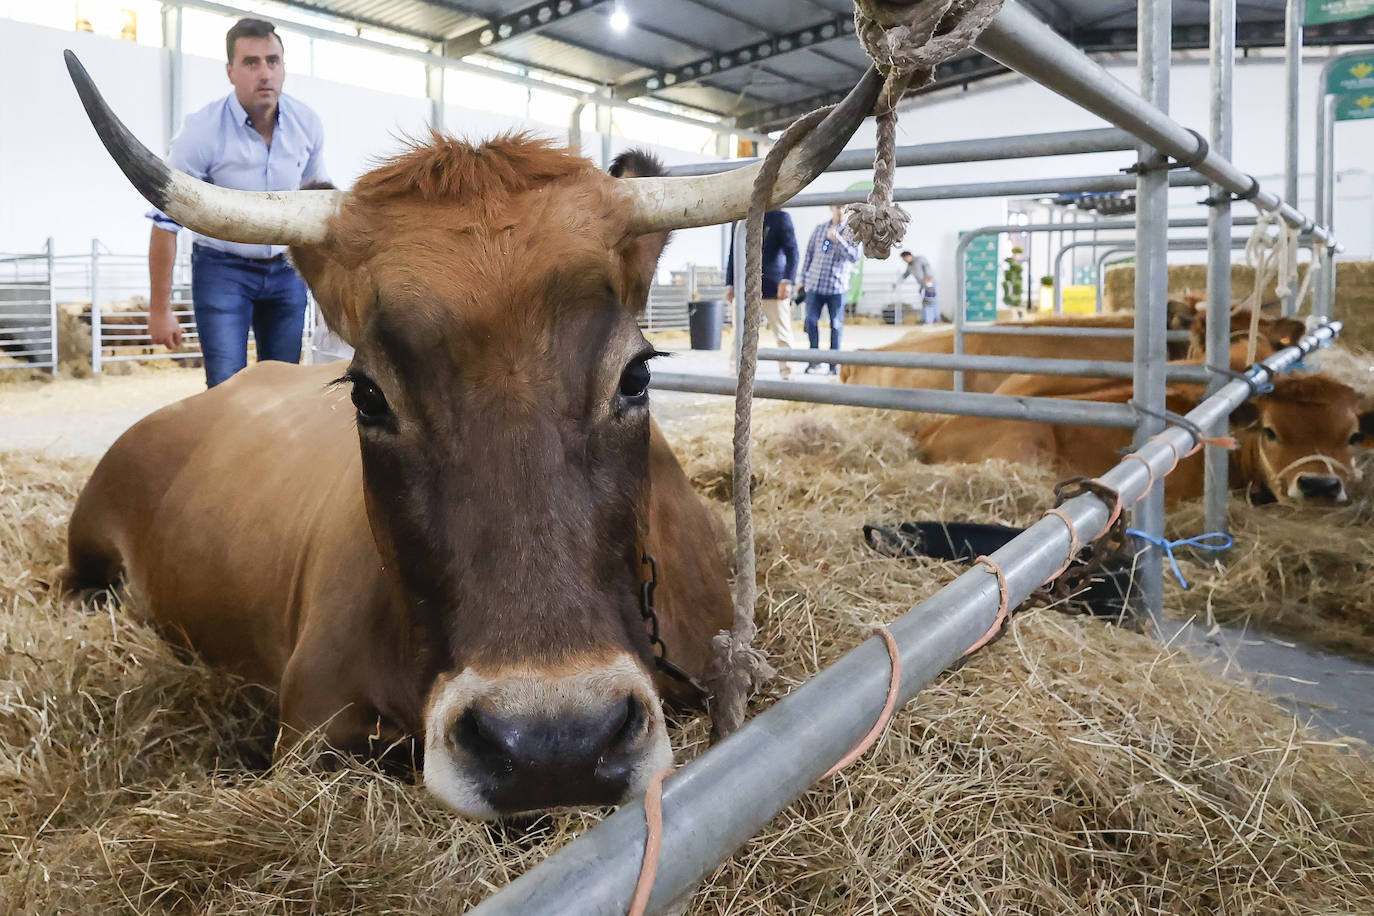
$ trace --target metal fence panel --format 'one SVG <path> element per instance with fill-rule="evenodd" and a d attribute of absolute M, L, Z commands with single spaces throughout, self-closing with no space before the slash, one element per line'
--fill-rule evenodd
<path fill-rule="evenodd" d="M 55 372 L 58 360 L 57 341 L 57 327 L 53 286 L 51 244 L 50 239 L 47 251 L 41 253 L 8 255 L 0 259 L 0 353 L 9 358 L 0 362 L 0 369 L 25 369 L 48 368 Z"/>

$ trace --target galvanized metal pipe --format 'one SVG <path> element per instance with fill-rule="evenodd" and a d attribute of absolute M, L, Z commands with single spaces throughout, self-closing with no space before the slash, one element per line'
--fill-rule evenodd
<path fill-rule="evenodd" d="M 866 640 L 716 746 L 675 772 L 664 784 L 662 846 L 649 912 L 661 912 L 691 892 L 713 869 L 811 786 L 866 733 L 884 706 L 891 667 L 881 640 Z M 475 916 L 558 912 L 562 914 L 622 914 L 627 910 L 640 869 L 647 830 L 641 804 L 631 802 L 470 911 Z M 945 670 L 994 624 L 1000 600 L 998 580 L 990 570 L 976 566 L 887 626 L 897 643 L 902 669 L 899 698 L 904 705 Z M 1066 563 L 1071 545 L 1067 527 L 1059 518 L 1046 516 L 991 556 L 1004 573 L 1009 607 L 1016 607 Z M 1125 460 L 1101 477 L 1129 506 L 1141 497 L 1153 478 L 1161 480 L 1175 461 L 1175 451 L 1186 452 L 1196 443 L 1184 427 L 1173 427 L 1138 452 L 1141 460 Z M 1072 497 L 1061 508 L 1086 542 L 1103 534 L 1112 508 L 1093 494 Z M 1288 368 L 1340 330 L 1338 323 L 1313 331 L 1299 343 L 1267 359 L 1251 373 L 1257 384 Z M 1212 426 L 1250 396 L 1247 383 L 1233 380 L 1190 412 L 1187 418 L 1204 427 Z"/>
<path fill-rule="evenodd" d="M 1201 151 L 1197 137 L 1172 119 L 1160 108 L 1132 91 L 1015 0 L 1006 0 L 1002 10 L 976 42 L 977 49 L 1000 63 L 1045 85 L 1077 104 L 1129 132 L 1152 147 L 1179 161 L 1189 161 Z M 1305 230 L 1312 222 L 1290 204 L 1271 192 L 1256 187 L 1252 177 L 1210 148 L 1194 169 L 1234 194 L 1247 194 L 1254 190 L 1254 202 L 1260 210 L 1276 212 L 1290 225 Z M 1312 229 L 1320 241 L 1330 241 L 1333 235 L 1325 225 Z"/>
<path fill-rule="evenodd" d="M 97 375 L 102 372 L 103 334 L 102 320 L 100 268 L 100 244 L 98 239 L 92 239 L 91 246 L 90 267 L 91 321 L 91 359 L 92 373 Z"/>
<path fill-rule="evenodd" d="M 911 369 L 979 371 L 1012 374 L 1024 373 L 1072 377 L 1129 379 L 1133 377 L 1133 363 L 1122 361 L 1048 358 L 990 355 L 957 355 L 941 353 L 915 353 L 875 350 L 782 349 L 762 348 L 758 351 L 758 359 L 772 361 L 795 361 L 815 364 L 827 363 Z M 1170 365 L 1167 376 L 1173 381 L 1205 384 L 1210 377 L 1205 367 L 1192 365 Z"/>
<path fill-rule="evenodd" d="M 1315 171 L 1316 187 L 1315 211 L 1323 222 L 1334 225 L 1334 190 L 1335 186 L 1334 137 L 1336 97 L 1326 92 L 1330 72 L 1344 59 L 1354 55 L 1342 55 L 1328 62 L 1323 70 L 1317 107 L 1318 117 L 1317 148 Z M 1334 257 L 1328 245 L 1321 258 L 1322 272 L 1315 284 L 1314 299 L 1314 314 L 1323 317 L 1331 316 L 1334 296 Z"/>
<path fill-rule="evenodd" d="M 1039 327 L 984 324 L 965 327 L 965 334 L 998 334 L 1040 336 L 1054 336 L 1100 338 L 1134 338 L 1135 332 L 1128 328 L 1073 327 L 1053 326 Z M 1189 331 L 1169 331 L 1165 338 L 1170 341 L 1188 341 Z"/>
<path fill-rule="evenodd" d="M 1096 275 L 1098 279 L 1096 290 L 1096 313 L 1102 313 L 1104 306 L 1104 291 L 1103 274 L 1106 260 L 1119 254 L 1134 254 L 1134 246 L 1113 248 L 1104 252 L 1098 257 L 1096 265 Z M 1169 240 L 1169 250 L 1209 250 L 1210 242 L 1206 239 Z M 1248 239 L 1232 238 L 1229 246 L 1231 250 L 1243 250 L 1248 243 Z M 1171 335 L 1170 340 L 1174 339 Z"/>
<path fill-rule="evenodd" d="M 758 380 L 755 384 L 755 398 L 883 409 L 888 409 L 1077 425 L 1131 428 L 1137 424 L 1137 414 L 1128 405 L 1041 397 L 1027 397 L 982 393 L 959 393 L 943 390 L 894 388 L 878 386 L 842 385 L 819 382 Z M 659 390 L 735 396 L 736 383 L 735 377 L 677 373 L 654 372 L 651 386 Z"/>
<path fill-rule="evenodd" d="M 1066 254 L 1078 248 L 1094 248 L 1103 245 L 1118 245 L 1124 240 L 1118 239 L 1111 239 L 1100 242 L 1096 239 L 1079 241 L 1075 240 L 1061 246 L 1054 257 L 1051 275 L 1054 281 L 1054 314 L 1062 314 L 1063 308 L 1061 277 L 1063 260 Z M 1170 249 L 1174 251 L 1176 242 L 1180 243 L 1176 250 L 1190 250 L 1181 243 L 1200 242 L 1205 243 L 1205 239 L 1184 239 L 1182 240 L 1170 240 Z M 1236 225 L 1256 225 L 1258 221 L 1254 216 L 1236 219 Z M 1174 221 L 1170 221 L 1170 227 L 1174 228 Z"/>
<path fill-rule="evenodd" d="M 1210 145 L 1221 155 L 1229 159 L 1232 153 L 1232 99 L 1236 28 L 1236 0 L 1210 0 Z M 1212 185 L 1208 235 L 1207 299 L 1210 315 L 1228 314 L 1232 303 L 1230 253 L 1224 249 L 1234 223 L 1230 196 L 1218 185 Z M 1209 533 L 1229 531 L 1229 452 L 1209 444 L 1204 455 L 1204 526 Z M 1229 368 L 1229 321 L 1211 320 L 1206 327 L 1206 365 L 1215 370 Z M 1228 423 L 1223 416 L 1205 431 L 1212 437 L 1226 436 Z M 1287 194 L 1296 201 L 1296 163 L 1291 159 Z M 1223 386 L 1222 375 L 1217 372 L 1207 391 L 1212 395 Z M 1296 114 L 1295 101 L 1289 97 L 1290 133 Z M 1290 37 L 1296 1 L 1289 0 Z M 1289 153 L 1296 158 L 1296 144 Z"/>
<path fill-rule="evenodd" d="M 1072 177 L 1016 180 L 999 182 L 965 183 L 914 188 L 894 189 L 893 199 L 898 202 L 912 202 L 955 199 L 1124 191 L 1134 188 L 1135 182 L 1131 176 L 1118 174 L 1076 178 Z M 785 206 L 796 207 L 839 205 L 861 202 L 867 199 L 868 190 L 846 190 L 842 191 L 799 194 L 789 200 Z M 1177 187 L 1201 187 L 1207 185 L 1207 179 L 1195 172 L 1183 170 L 1170 175 L 1170 185 Z M 1062 227 L 1056 223 L 1055 231 L 1062 231 Z"/>
<path fill-rule="evenodd" d="M 1138 154 L 1141 168 L 1137 176 L 1137 210 L 1135 297 L 1136 307 L 1134 348 L 1135 356 L 1134 400 L 1147 408 L 1136 429 L 1134 443 L 1137 450 L 1165 427 L 1161 417 L 1166 408 L 1166 388 L 1162 365 L 1166 362 L 1168 202 L 1167 172 L 1150 165 L 1160 150 L 1143 143 Z M 1172 0 L 1140 0 L 1138 7 L 1138 61 L 1141 98 L 1162 113 L 1168 113 L 1172 26 Z M 1157 546 L 1145 546 L 1139 572 L 1143 602 L 1151 614 L 1163 615 L 1163 553 Z M 1164 529 L 1163 487 L 1148 492 L 1134 509 L 1134 526 L 1153 538 L 1162 538 Z"/>
<path fill-rule="evenodd" d="M 1007 136 L 900 146 L 895 149 L 895 164 L 900 167 L 964 163 L 1134 150 L 1134 139 L 1127 133 L 1117 128 L 1096 128 L 1081 130 Z M 753 157 L 726 161 L 686 164 L 667 167 L 664 173 L 674 176 L 690 176 L 714 174 L 761 161 Z M 875 151 L 871 147 L 844 151 L 826 168 L 824 172 L 868 171 L 873 168 Z"/>
<path fill-rule="evenodd" d="M 964 352 L 964 334 L 974 332 L 966 326 L 965 311 L 967 296 L 965 262 L 968 246 L 979 236 L 989 234 L 1000 234 L 1006 232 L 1031 233 L 1055 231 L 1059 226 L 1052 223 L 1018 225 L 1008 224 L 985 226 L 963 233 L 956 246 L 956 276 L 954 318 L 954 353 L 961 356 Z M 1094 221 L 1094 230 L 1134 230 L 1137 222 L 1128 219 Z M 1170 226 L 1176 228 L 1202 228 L 1207 224 L 1204 219 L 1188 218 L 1171 221 Z M 964 391 L 964 380 L 962 371 L 955 371 L 953 385 L 955 391 Z M 1115 334 L 1103 336 L 1121 336 Z"/>
<path fill-rule="evenodd" d="M 58 318 L 57 309 L 55 262 L 55 242 L 53 237 L 48 237 L 45 244 L 48 285 L 49 338 L 51 366 L 51 374 L 57 377 L 59 370 Z"/>
<path fill-rule="evenodd" d="M 1284 197 L 1296 207 L 1298 203 L 1298 182 L 1300 130 L 1299 117 L 1303 36 L 1303 14 L 1304 0 L 1287 0 L 1286 8 L 1285 49 L 1285 170 Z M 1296 314 L 1296 289 L 1282 299 L 1282 313 L 1288 317 Z M 1222 153 L 1229 160 L 1230 152 Z M 1230 104 L 1229 96 L 1224 104 Z M 1214 95 L 1213 104 L 1218 104 Z"/>

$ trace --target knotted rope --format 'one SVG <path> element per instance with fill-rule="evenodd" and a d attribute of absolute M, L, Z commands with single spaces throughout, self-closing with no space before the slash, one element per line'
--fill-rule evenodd
<path fill-rule="evenodd" d="M 751 645 L 757 633 L 755 607 L 757 600 L 756 563 L 751 505 L 750 435 L 762 294 L 761 254 L 763 217 L 772 202 L 774 184 L 785 155 L 827 115 L 828 107 L 801 117 L 787 128 L 764 158 L 752 189 L 745 231 L 745 303 L 736 394 L 732 495 L 736 526 L 736 580 L 732 629 L 718 633 L 712 638 L 713 660 L 706 679 L 714 740 L 737 731 L 744 720 L 747 702 L 775 673 L 763 652 Z M 869 256 L 887 258 L 891 245 L 903 237 L 908 216 L 891 202 L 896 102 L 910 85 L 928 83 L 936 65 L 970 46 L 1001 8 L 1002 0 L 920 0 L 895 13 L 896 20 L 884 26 L 882 18 L 863 11 L 871 2 L 859 0 L 855 21 L 865 46 L 887 80 L 877 105 L 879 120 L 879 148 L 875 160 L 875 195 L 870 197 L 871 210 L 858 220 L 873 228 L 857 230 Z M 885 243 L 873 238 L 880 222 Z"/>
<path fill-rule="evenodd" d="M 896 106 L 906 91 L 931 83 L 937 65 L 968 49 L 1000 10 L 1003 0 L 939 0 L 902 4 L 887 0 L 855 0 L 856 34 L 886 82 L 875 109 L 877 121 L 873 186 L 866 203 L 850 205 L 847 209 L 847 225 L 854 239 L 863 242 L 866 257 L 885 260 L 905 236 L 909 214 L 892 200 L 895 171 Z"/>

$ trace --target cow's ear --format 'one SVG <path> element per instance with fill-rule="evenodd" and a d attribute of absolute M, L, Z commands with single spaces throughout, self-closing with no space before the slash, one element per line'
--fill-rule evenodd
<path fill-rule="evenodd" d="M 356 345 L 367 316 L 377 296 L 377 288 L 370 271 L 356 263 L 348 264 L 340 260 L 337 250 L 329 244 L 304 246 L 292 246 L 291 259 L 309 287 L 330 330 L 351 345 Z"/>
<path fill-rule="evenodd" d="M 1274 342 L 1274 346 L 1292 346 L 1303 338 L 1303 334 L 1307 334 L 1307 326 L 1302 319 L 1275 319 L 1270 331 L 1270 341 Z"/>
<path fill-rule="evenodd" d="M 1241 429 L 1255 427 L 1260 422 L 1260 412 L 1259 405 L 1252 399 L 1243 403 L 1232 412 L 1230 419 L 1232 429 Z"/>
<path fill-rule="evenodd" d="M 621 246 L 619 252 L 624 267 L 621 279 L 621 296 L 625 305 L 637 313 L 646 306 L 649 291 L 659 259 L 669 240 L 670 232 L 656 232 L 626 240 Z M 664 174 L 663 163 L 647 150 L 633 149 L 619 154 L 607 169 L 613 178 L 655 177 Z"/>

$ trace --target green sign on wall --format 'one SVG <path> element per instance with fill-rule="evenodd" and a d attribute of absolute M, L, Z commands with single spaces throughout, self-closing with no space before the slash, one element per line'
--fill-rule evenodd
<path fill-rule="evenodd" d="M 1374 0 L 1306 0 L 1304 25 L 1317 25 L 1360 18 L 1374 14 Z"/>
<path fill-rule="evenodd" d="M 1361 93 L 1374 91 L 1374 53 L 1353 56 L 1329 74 L 1326 92 L 1330 94 L 1351 93 Z"/>
<path fill-rule="evenodd" d="M 965 320 L 971 322 L 996 320 L 998 275 L 998 248 L 999 236 L 990 234 L 980 236 L 972 240 L 966 249 L 965 268 Z"/>
<path fill-rule="evenodd" d="M 1374 117 L 1374 92 L 1340 94 L 1335 101 L 1335 117 L 1337 121 L 1370 119 Z"/>

